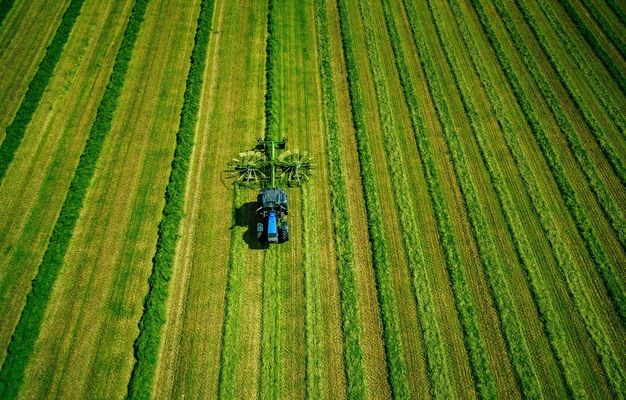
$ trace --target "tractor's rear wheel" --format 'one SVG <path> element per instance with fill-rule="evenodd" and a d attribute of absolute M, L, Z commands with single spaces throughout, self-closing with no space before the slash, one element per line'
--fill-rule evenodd
<path fill-rule="evenodd" d="M 286 242 L 289 240 L 289 236 L 288 225 L 287 223 L 284 223 L 281 228 L 281 240 L 282 242 Z"/>

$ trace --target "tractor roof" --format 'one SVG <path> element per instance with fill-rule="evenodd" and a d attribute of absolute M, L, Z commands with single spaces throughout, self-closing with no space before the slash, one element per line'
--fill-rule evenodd
<path fill-rule="evenodd" d="M 281 189 L 277 188 L 273 188 L 271 189 L 265 189 L 261 191 L 261 200 L 264 206 L 270 206 L 276 204 L 286 204 L 287 200 L 287 196 L 285 192 Z"/>

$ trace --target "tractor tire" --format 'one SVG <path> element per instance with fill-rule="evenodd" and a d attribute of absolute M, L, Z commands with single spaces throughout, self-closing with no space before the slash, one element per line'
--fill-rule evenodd
<path fill-rule="evenodd" d="M 289 235 L 288 224 L 286 223 L 282 225 L 281 232 L 281 241 L 283 242 L 287 242 L 289 239 Z"/>

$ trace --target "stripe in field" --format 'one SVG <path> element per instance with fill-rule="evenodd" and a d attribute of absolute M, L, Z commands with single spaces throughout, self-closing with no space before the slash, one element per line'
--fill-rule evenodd
<path fill-rule="evenodd" d="M 354 252 L 349 231 L 350 221 L 348 210 L 347 189 L 342 166 L 341 147 L 339 136 L 338 115 L 335 90 L 332 78 L 332 69 L 330 61 L 330 42 L 328 22 L 328 13 L 326 0 L 316 0 L 316 15 L 322 103 L 330 181 L 333 226 L 334 230 L 338 280 L 340 287 L 340 295 L 344 356 L 344 365 L 347 383 L 347 397 L 351 399 L 365 399 L 366 387 L 363 354 L 361 343 L 362 337 L 362 327 L 357 295 Z"/>
<path fill-rule="evenodd" d="M 366 125 L 363 95 L 358 70 L 358 64 L 353 37 L 351 31 L 347 6 L 344 1 L 338 1 L 338 7 L 341 35 L 348 80 L 352 118 L 357 144 L 359 160 L 361 167 L 361 179 L 367 213 L 368 228 L 372 250 L 371 256 L 374 267 L 380 309 L 383 325 L 383 337 L 387 367 L 389 371 L 388 379 L 390 384 L 393 396 L 397 398 L 406 398 L 410 397 L 406 373 L 406 361 L 404 357 L 399 328 L 397 304 L 394 297 L 394 292 L 390 269 L 390 252 L 384 232 L 380 198 L 378 191 L 373 156 Z"/>
<path fill-rule="evenodd" d="M 11 9 L 14 3 L 14 0 L 0 0 L 0 27 L 1 27 L 4 20 Z"/>
<path fill-rule="evenodd" d="M 97 114 L 65 199 L 31 289 L 8 347 L 7 355 L 0 371 L 0 398 L 7 399 L 16 398 L 24 377 L 24 371 L 32 353 L 46 309 L 47 303 L 65 256 L 70 240 L 99 157 L 104 139 L 110 128 L 117 101 L 122 90 L 133 49 L 144 15 L 148 0 L 138 0 L 134 5 L 119 48 L 109 81 L 97 110 Z"/>
<path fill-rule="evenodd" d="M 31 81 L 19 107 L 13 119 L 6 129 L 6 135 L 0 146 L 0 184 L 3 180 L 21 142 L 26 130 L 50 80 L 68 39 L 85 0 L 72 0 L 66 9 L 59 25 L 52 40 L 48 46 L 45 54 L 38 67 Z M 1 13 L 4 9 L 0 8 L 0 23 L 1 25 L 3 17 Z M 2 6 L 8 2 L 4 1 Z"/>
<path fill-rule="evenodd" d="M 613 347 L 611 339 L 595 309 L 592 301 L 585 290 L 584 278 L 574 266 L 572 255 L 559 230 L 556 220 L 532 175 L 529 162 L 526 158 L 517 139 L 518 135 L 513 127 L 513 123 L 505 112 L 505 107 L 499 94 L 502 88 L 495 85 L 487 74 L 483 59 L 475 52 L 470 51 L 474 67 L 479 75 L 489 99 L 492 108 L 502 128 L 508 147 L 523 178 L 526 191 L 531 199 L 534 212 L 540 222 L 545 235 L 556 258 L 558 267 L 564 278 L 571 296 L 593 342 L 596 350 L 601 359 L 604 370 L 616 393 L 623 393 L 626 382 L 624 372 Z M 519 96 L 519 90 L 515 89 L 517 82 L 512 74 L 507 74 L 509 85 L 513 85 L 513 92 Z M 542 134 L 530 124 L 526 127 L 534 134 Z M 545 143 L 539 145 L 545 156 L 549 156 Z M 572 202 L 569 206 L 574 207 L 575 198 L 573 194 L 568 194 L 573 198 L 566 201 Z M 559 173 L 558 169 L 548 161 L 553 173 Z M 567 184 L 563 176 L 561 185 Z M 468 41 L 470 35 L 466 33 Z M 574 211 L 582 213 L 579 209 Z"/>
<path fill-rule="evenodd" d="M 235 225 L 232 228 L 229 248 L 228 271 L 227 285 L 225 293 L 224 318 L 222 330 L 221 350 L 218 383 L 218 399 L 236 399 L 236 371 L 239 360 L 238 343 L 239 329 L 244 301 L 243 296 L 244 277 L 246 272 L 245 257 L 245 243 L 242 236 L 247 228 Z M 235 220 L 235 214 L 244 205 L 245 199 L 244 191 L 235 187 L 233 201 L 233 220 Z"/>
<path fill-rule="evenodd" d="M 184 194 L 186 190 L 187 178 L 194 141 L 195 129 L 199 109 L 214 8 L 214 0 L 202 0 L 199 13 L 193 47 L 190 59 L 190 69 L 187 77 L 180 122 L 169 181 L 165 193 L 165 202 L 162 219 L 158 229 L 158 240 L 153 260 L 153 268 L 149 281 L 149 290 L 144 301 L 144 310 L 139 323 L 139 333 L 134 344 L 136 360 L 128 386 L 127 399 L 150 398 L 157 363 L 161 332 L 166 318 L 166 304 L 174 260 L 175 250 L 184 211 Z"/>

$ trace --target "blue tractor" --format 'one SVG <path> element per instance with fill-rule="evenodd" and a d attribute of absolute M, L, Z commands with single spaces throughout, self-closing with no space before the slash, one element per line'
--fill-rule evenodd
<path fill-rule="evenodd" d="M 286 192 L 278 188 L 270 188 L 268 189 L 262 189 L 259 194 L 257 199 L 258 203 L 257 213 L 261 216 L 263 221 L 257 224 L 257 238 L 261 241 L 266 241 L 270 243 L 274 243 L 285 242 L 289 240 L 289 236 L 288 223 L 286 219 L 288 212 L 287 196 Z"/>
<path fill-rule="evenodd" d="M 257 145 L 254 149 L 241 153 L 229 163 L 231 177 L 236 178 L 234 183 L 240 187 L 261 188 L 257 198 L 258 205 L 257 214 L 262 217 L 262 222 L 257 222 L 257 239 L 271 243 L 281 243 L 289 240 L 289 230 L 286 218 L 288 214 L 287 193 L 278 185 L 298 186 L 308 180 L 310 171 L 313 166 L 310 156 L 305 152 L 285 150 L 286 146 L 286 139 L 275 141 L 259 139 Z"/>

